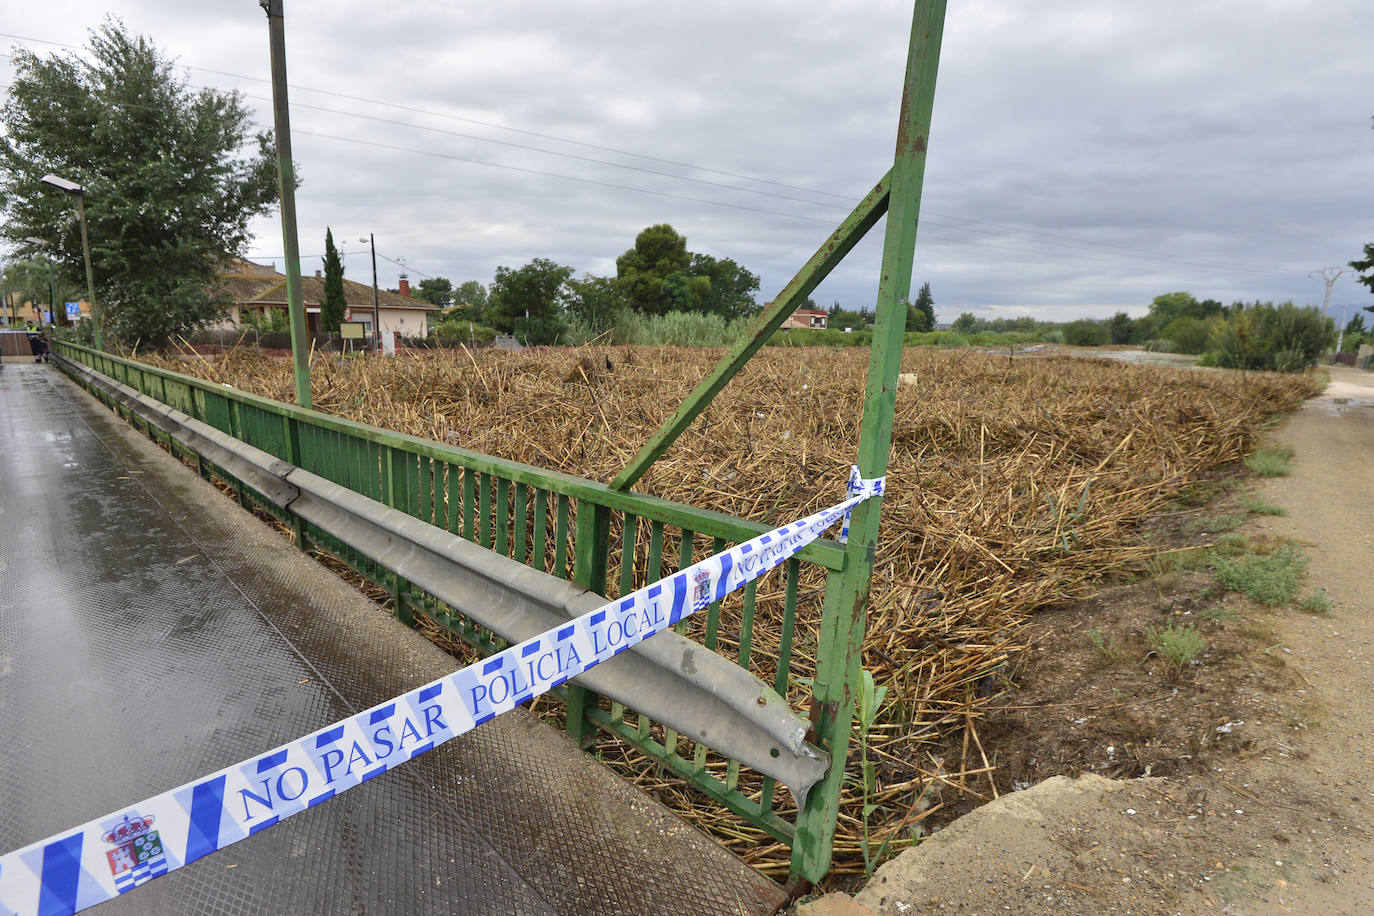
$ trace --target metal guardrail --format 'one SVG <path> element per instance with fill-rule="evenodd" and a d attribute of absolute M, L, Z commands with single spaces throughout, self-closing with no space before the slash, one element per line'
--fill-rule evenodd
<path fill-rule="evenodd" d="M 706 540 L 713 552 L 763 533 L 768 526 L 348 421 L 64 342 L 56 343 L 60 366 L 120 414 L 194 459 L 203 474 L 215 473 L 236 486 L 242 505 L 266 508 L 295 528 L 300 546 L 317 545 L 392 592 L 398 617 L 409 622 L 418 609 L 482 652 L 498 649 L 586 609 L 592 593 L 622 595 L 673 572 L 703 555 Z M 565 689 L 568 734 L 585 744 L 598 727 L 639 748 L 651 764 L 670 772 L 793 850 L 793 872 L 815 881 L 829 868 L 829 845 L 820 856 L 807 837 L 831 835 L 833 822 L 816 831 L 808 821 L 816 810 L 834 812 L 836 803 L 806 805 L 806 794 L 831 764 L 831 754 L 816 755 L 801 741 L 805 726 L 786 702 L 809 696 L 809 683 L 792 676 L 798 605 L 824 591 L 813 586 L 803 598 L 800 582 L 829 578 L 844 565 L 841 545 L 826 540 L 811 545 L 784 567 L 781 594 L 767 599 L 782 621 L 779 632 L 766 634 L 778 651 L 764 654 L 754 647 L 759 597 L 752 583 L 724 616 L 720 604 L 639 656 L 626 653 L 627 664 Z M 524 619 L 487 613 L 492 602 L 523 606 Z M 454 567 L 481 570 L 489 571 L 455 578 Z M 464 564 L 460 554 L 469 549 L 481 552 Z M 692 668 L 709 673 L 703 678 L 683 677 Z M 797 798 L 775 791 L 780 780 Z M 802 855 L 821 868 L 798 865 Z M 819 652 L 820 677 L 828 660 Z"/>

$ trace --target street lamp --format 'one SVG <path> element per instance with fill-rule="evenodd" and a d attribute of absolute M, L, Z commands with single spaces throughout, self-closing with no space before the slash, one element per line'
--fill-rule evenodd
<path fill-rule="evenodd" d="M 42 183 L 77 197 L 78 209 L 88 290 L 88 299 L 90 303 L 94 332 L 94 341 L 96 350 L 103 350 L 101 314 L 94 293 L 93 273 L 91 262 L 84 205 L 85 188 L 81 185 L 49 173 L 41 179 Z"/>
<path fill-rule="evenodd" d="M 47 267 L 49 292 L 50 320 L 54 326 L 60 325 L 61 321 L 58 312 L 55 307 L 55 298 L 51 258 L 45 255 L 45 263 Z M 24 240 L 42 250 L 46 249 L 47 245 L 45 240 L 30 236 Z"/>
<path fill-rule="evenodd" d="M 366 241 L 370 244 L 372 264 L 374 312 L 373 332 L 374 340 L 374 352 L 380 353 L 381 343 L 379 318 L 378 289 L 375 244 L 374 234 L 370 233 L 367 239 L 360 238 L 360 242 Z"/>

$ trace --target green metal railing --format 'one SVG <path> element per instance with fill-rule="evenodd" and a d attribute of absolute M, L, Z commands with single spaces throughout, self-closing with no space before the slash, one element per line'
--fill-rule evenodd
<path fill-rule="evenodd" d="M 766 525 L 492 457 L 277 402 L 224 386 L 59 340 L 57 353 L 183 412 L 269 454 L 525 564 L 610 596 L 627 593 L 707 555 L 769 530 Z M 769 778 L 750 778 L 737 761 L 727 760 L 620 705 L 573 688 L 565 691 L 568 734 L 585 745 L 598 727 L 633 745 L 656 765 L 683 780 L 777 840 L 795 847 L 800 829 L 788 797 Z M 810 690 L 792 675 L 799 605 L 818 600 L 826 579 L 844 565 L 844 551 L 836 542 L 815 541 L 786 565 L 774 594 L 760 599 L 755 582 L 733 601 L 711 605 L 699 621 L 685 621 L 678 630 L 762 676 L 782 695 L 804 702 Z M 295 527 L 302 550 L 316 545 L 391 592 L 397 617 L 410 623 L 418 609 L 485 654 L 504 647 L 499 638 L 323 532 L 287 513 L 199 455 L 187 454 L 207 477 L 211 472 L 233 485 L 243 506 L 271 511 Z M 781 623 L 767 638 L 773 652 L 760 651 L 758 612 L 766 603 Z M 102 398 L 132 421 L 138 418 L 109 398 Z M 157 428 L 137 423 L 150 436 L 163 439 Z"/>

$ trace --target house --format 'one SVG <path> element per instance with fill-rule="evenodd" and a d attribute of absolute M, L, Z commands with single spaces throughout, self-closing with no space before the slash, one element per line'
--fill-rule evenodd
<path fill-rule="evenodd" d="M 796 329 L 827 329 L 828 313 L 822 310 L 799 308 L 792 313 L 781 326 L 781 330 Z"/>
<path fill-rule="evenodd" d="M 236 258 L 220 276 L 221 291 L 230 304 L 228 318 L 222 328 L 242 324 L 244 315 L 251 313 L 270 319 L 273 310 L 280 310 L 283 315 L 287 309 L 286 278 L 271 266 L 266 266 Z M 436 306 L 411 298 L 408 278 L 401 276 L 397 294 L 379 289 L 377 305 L 381 330 L 413 337 L 425 337 L 428 333 L 429 313 L 439 310 Z M 373 286 L 343 278 L 347 320 L 364 323 L 366 333 L 370 338 L 373 328 Z M 320 304 L 324 294 L 324 280 L 320 270 L 313 276 L 302 276 L 301 281 L 308 328 L 311 333 L 320 333 Z"/>

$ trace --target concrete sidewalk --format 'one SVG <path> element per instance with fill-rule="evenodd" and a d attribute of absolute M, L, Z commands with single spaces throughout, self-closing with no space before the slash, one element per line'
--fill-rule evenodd
<path fill-rule="evenodd" d="M 0 734 L 7 736 L 0 764 L 0 852 L 14 849 L 275 746 L 452 671 L 455 662 L 241 511 L 237 505 L 116 418 L 50 366 L 7 362 L 0 371 Z M 768 913 L 781 902 L 782 890 L 577 750 L 559 734 L 518 709 L 385 775 L 104 905 L 109 912 L 256 913 Z"/>

